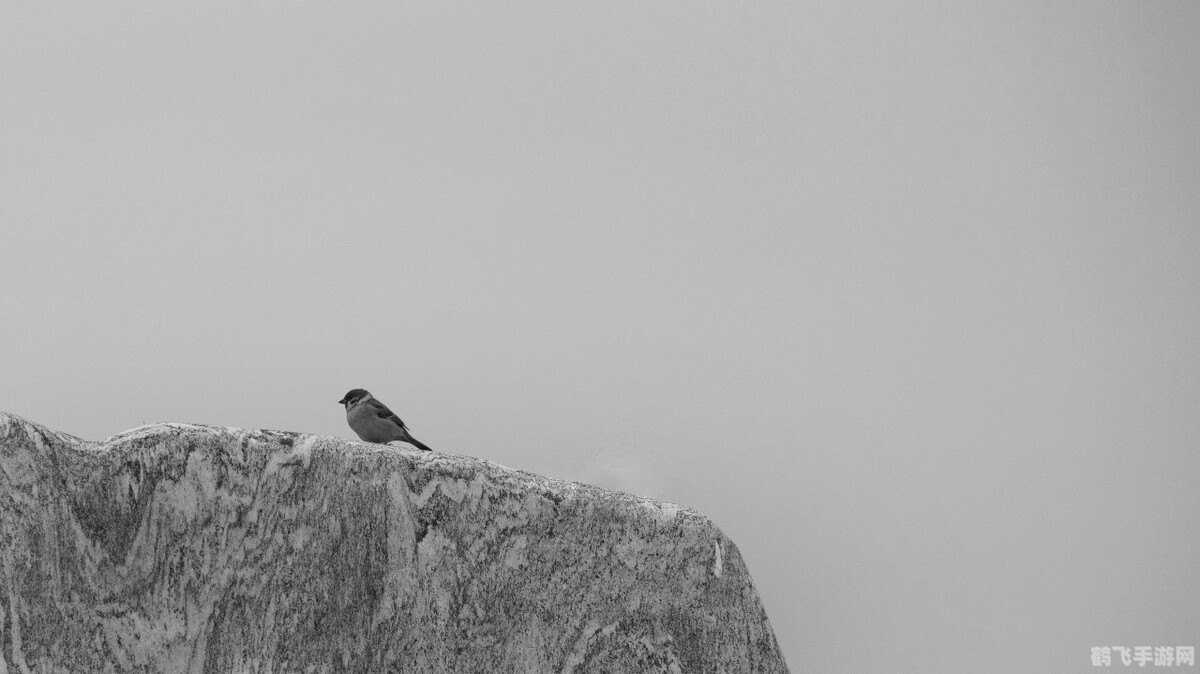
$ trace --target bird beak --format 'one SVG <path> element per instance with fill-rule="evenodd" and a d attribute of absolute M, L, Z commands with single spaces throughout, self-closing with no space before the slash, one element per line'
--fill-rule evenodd
<path fill-rule="evenodd" d="M 343 404 L 343 406 L 346 402 L 346 400 L 344 397 L 343 399 L 338 401 L 338 404 Z"/>

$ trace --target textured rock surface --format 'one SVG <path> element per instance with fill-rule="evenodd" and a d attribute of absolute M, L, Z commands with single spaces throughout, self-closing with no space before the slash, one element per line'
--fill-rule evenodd
<path fill-rule="evenodd" d="M 293 433 L 175 424 L 142 427 L 94 444 L 0 412 L 0 672 L 83 671 L 643 672 L 787 671 L 738 549 L 705 516 L 671 505 L 516 471 L 481 460 Z"/>

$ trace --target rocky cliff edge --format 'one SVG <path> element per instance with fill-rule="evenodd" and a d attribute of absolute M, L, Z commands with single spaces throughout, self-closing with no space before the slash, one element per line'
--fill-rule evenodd
<path fill-rule="evenodd" d="M 738 549 L 704 515 L 674 505 L 517 471 L 478 459 L 297 433 L 164 423 L 134 429 L 97 443 L 55 432 L 11 414 L 0 415 L 0 671 L 323 672 L 784 672 L 787 668 Z"/>

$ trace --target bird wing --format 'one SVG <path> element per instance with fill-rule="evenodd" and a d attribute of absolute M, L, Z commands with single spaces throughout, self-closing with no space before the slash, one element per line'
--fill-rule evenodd
<path fill-rule="evenodd" d="M 406 431 L 408 431 L 403 421 L 384 404 L 375 399 L 368 401 L 368 403 L 371 407 L 372 411 L 379 417 L 390 421 Z"/>

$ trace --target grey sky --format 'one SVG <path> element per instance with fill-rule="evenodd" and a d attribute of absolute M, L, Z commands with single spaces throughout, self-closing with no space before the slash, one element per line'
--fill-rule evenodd
<path fill-rule="evenodd" d="M 349 387 L 372 389 L 433 448 L 678 502 L 709 514 L 742 549 L 793 671 L 1090 672 L 1090 645 L 1199 645 L 1200 407 L 1200 4 L 1060 2 L 887 4 L 714 3 L 380 4 L 30 5 L 0 8 L 0 408 L 96 440 L 148 421 L 181 421 L 351 436 L 336 402 Z"/>

